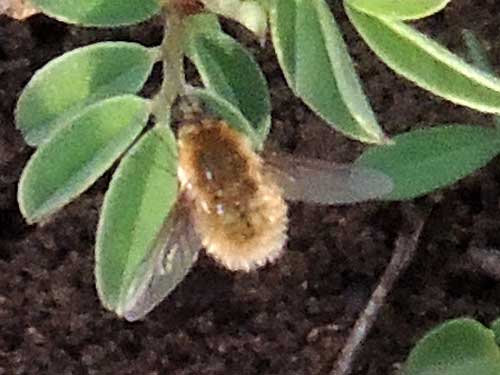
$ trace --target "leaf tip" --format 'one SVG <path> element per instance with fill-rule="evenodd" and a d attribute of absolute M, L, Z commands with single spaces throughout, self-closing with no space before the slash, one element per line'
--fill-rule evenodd
<path fill-rule="evenodd" d="M 379 144 L 384 146 L 388 146 L 395 145 L 396 143 L 395 141 L 388 136 L 384 134 L 382 136 Z"/>
<path fill-rule="evenodd" d="M 359 137 L 358 139 L 360 142 L 373 144 L 379 146 L 392 145 L 396 143 L 387 135 L 382 131 L 380 131 L 375 133 L 370 133 L 370 134 L 363 137 Z"/>

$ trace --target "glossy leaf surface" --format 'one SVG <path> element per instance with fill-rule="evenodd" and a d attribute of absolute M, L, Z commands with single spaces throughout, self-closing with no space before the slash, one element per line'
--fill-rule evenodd
<path fill-rule="evenodd" d="M 130 95 L 108 99 L 89 107 L 87 111 L 75 118 L 46 143 L 37 149 L 23 170 L 19 185 L 18 197 L 20 209 L 27 221 L 33 223 L 43 219 L 74 199 L 96 181 L 114 162 L 126 149 L 138 135 L 146 124 L 149 114 L 149 107 L 146 100 Z"/>

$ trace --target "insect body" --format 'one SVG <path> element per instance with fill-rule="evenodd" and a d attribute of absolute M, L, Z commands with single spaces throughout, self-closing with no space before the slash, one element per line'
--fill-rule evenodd
<path fill-rule="evenodd" d="M 193 203 L 193 219 L 203 245 L 207 251 L 229 269 L 249 271 L 274 259 L 281 253 L 286 238 L 287 210 L 281 189 L 264 170 L 263 161 L 252 149 L 248 141 L 222 121 L 205 121 L 200 124 L 186 125 L 179 132 L 179 177 L 182 190 L 186 190 Z"/>
<path fill-rule="evenodd" d="M 178 134 L 179 156 L 178 176 L 180 184 L 180 194 L 177 203 L 164 224 L 129 288 L 125 305 L 120 307 L 118 313 L 130 321 L 141 319 L 168 295 L 187 274 L 202 247 L 228 269 L 249 271 L 277 258 L 282 252 L 286 240 L 287 218 L 287 207 L 284 199 L 327 204 L 352 203 L 376 198 L 391 191 L 392 185 L 390 178 L 375 170 L 349 165 L 336 165 L 323 161 L 295 158 L 283 155 L 269 154 L 265 161 L 253 151 L 247 139 L 227 125 L 224 121 L 203 120 L 182 126 Z"/>

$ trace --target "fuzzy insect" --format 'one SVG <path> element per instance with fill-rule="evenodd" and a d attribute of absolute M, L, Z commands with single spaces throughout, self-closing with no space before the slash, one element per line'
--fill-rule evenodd
<path fill-rule="evenodd" d="M 333 165 L 329 162 L 296 158 L 275 154 L 269 155 L 265 160 L 252 149 L 248 139 L 220 120 L 205 119 L 183 125 L 178 133 L 179 159 L 178 175 L 181 191 L 177 204 L 158 235 L 154 246 L 142 266 L 130 288 L 128 302 L 119 313 L 130 321 L 141 319 L 168 295 L 185 276 L 196 259 L 200 248 L 204 247 L 208 253 L 228 269 L 235 271 L 250 271 L 276 259 L 282 253 L 286 241 L 287 221 L 287 207 L 285 200 L 312 202 L 322 204 L 352 203 L 372 199 L 388 193 L 393 187 L 389 178 L 376 170 L 348 165 Z"/>
<path fill-rule="evenodd" d="M 193 203 L 193 220 L 206 251 L 230 270 L 250 271 L 278 257 L 286 240 L 287 208 L 281 189 L 266 171 L 262 160 L 251 148 L 247 140 L 222 121 L 203 120 L 200 124 L 193 124 L 182 127 L 179 133 L 179 168 L 178 175 L 181 185 L 181 191 L 186 191 L 187 196 Z"/>

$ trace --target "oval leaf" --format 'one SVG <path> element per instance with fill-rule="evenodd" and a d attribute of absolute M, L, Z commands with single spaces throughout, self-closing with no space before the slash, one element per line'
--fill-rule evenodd
<path fill-rule="evenodd" d="M 84 113 L 76 118 L 36 151 L 28 162 L 22 174 L 19 185 L 18 197 L 20 210 L 29 223 L 36 222 L 51 214 L 75 198 L 100 177 L 126 149 L 134 140 L 146 124 L 149 114 L 149 106 L 146 100 L 129 95 L 104 100 L 92 106 Z"/>
<path fill-rule="evenodd" d="M 96 266 L 95 271 L 98 294 L 104 306 L 111 310 L 118 311 L 127 301 L 127 291 L 143 260 L 147 255 L 153 241 L 177 198 L 177 152 L 173 134 L 167 128 L 160 130 L 154 129 L 145 134 L 123 159 L 113 176 L 109 189 L 106 193 L 97 231 L 96 246 Z"/>
<path fill-rule="evenodd" d="M 500 374 L 500 351 L 494 340 L 493 332 L 478 322 L 471 319 L 457 319 L 445 323 L 433 330 L 420 340 L 410 354 L 404 375 L 495 375 Z"/>
<path fill-rule="evenodd" d="M 102 27 L 126 25 L 138 23 L 147 19 L 159 12 L 160 6 L 158 0 L 30 0 L 31 3 L 48 15 L 64 22 L 87 26 L 100 26 Z"/>
<path fill-rule="evenodd" d="M 53 133 L 81 112 L 83 108 L 111 96 L 139 92 L 150 73 L 155 60 L 155 54 L 150 50 L 136 43 L 116 42 L 104 42 L 73 50 L 51 61 L 36 73 L 23 91 L 17 104 L 16 113 L 16 126 L 21 130 L 27 143 L 31 145 L 37 145 L 49 139 Z"/>
<path fill-rule="evenodd" d="M 269 93 L 265 77 L 251 54 L 237 42 L 226 34 L 213 32 L 208 34 L 196 34 L 191 38 L 189 46 L 189 56 L 198 70 L 205 87 L 219 95 L 239 109 L 259 134 L 267 134 L 271 123 L 271 109 Z"/>
<path fill-rule="evenodd" d="M 363 92 L 344 42 L 331 12 L 323 0 L 276 0 L 271 8 L 270 19 L 273 43 L 281 66 L 289 86 L 311 108 L 333 127 L 351 138 L 370 143 L 384 143 L 386 139 Z"/>
<path fill-rule="evenodd" d="M 450 0 L 346 0 L 346 3 L 361 12 L 375 16 L 403 20 L 410 20 L 422 18 L 429 16 L 438 12 L 446 7 Z"/>
<path fill-rule="evenodd" d="M 458 125 L 452 125 L 417 130 L 402 134 L 393 138 L 395 144 L 368 148 L 355 163 L 377 169 L 392 178 L 394 185 L 393 191 L 380 199 L 396 200 L 410 199 L 451 184 L 466 176 L 487 163 L 500 152 L 500 134 L 498 130 L 476 126 Z"/>
<path fill-rule="evenodd" d="M 393 191 L 380 199 L 397 200 L 410 199 L 451 184 L 480 168 L 498 154 L 500 150 L 500 134 L 498 130 L 476 126 L 455 125 L 416 130 L 394 137 L 395 144 L 391 145 L 372 147 L 363 153 L 356 163 L 360 165 L 375 168 L 392 178 L 394 185 Z"/>
<path fill-rule="evenodd" d="M 196 98 L 202 102 L 205 110 L 225 120 L 229 125 L 249 138 L 256 150 L 261 150 L 268 133 L 262 134 L 256 132 L 256 131 L 243 114 L 234 106 L 229 102 L 217 94 L 206 89 L 192 89 L 188 95 Z"/>
<path fill-rule="evenodd" d="M 346 7 L 349 18 L 370 48 L 390 67 L 397 73 L 412 81 L 419 86 L 455 103 L 488 113 L 500 114 L 500 80 L 494 76 L 486 73 L 468 64 L 462 59 L 434 41 L 407 25 L 399 21 L 375 18 Z"/>

